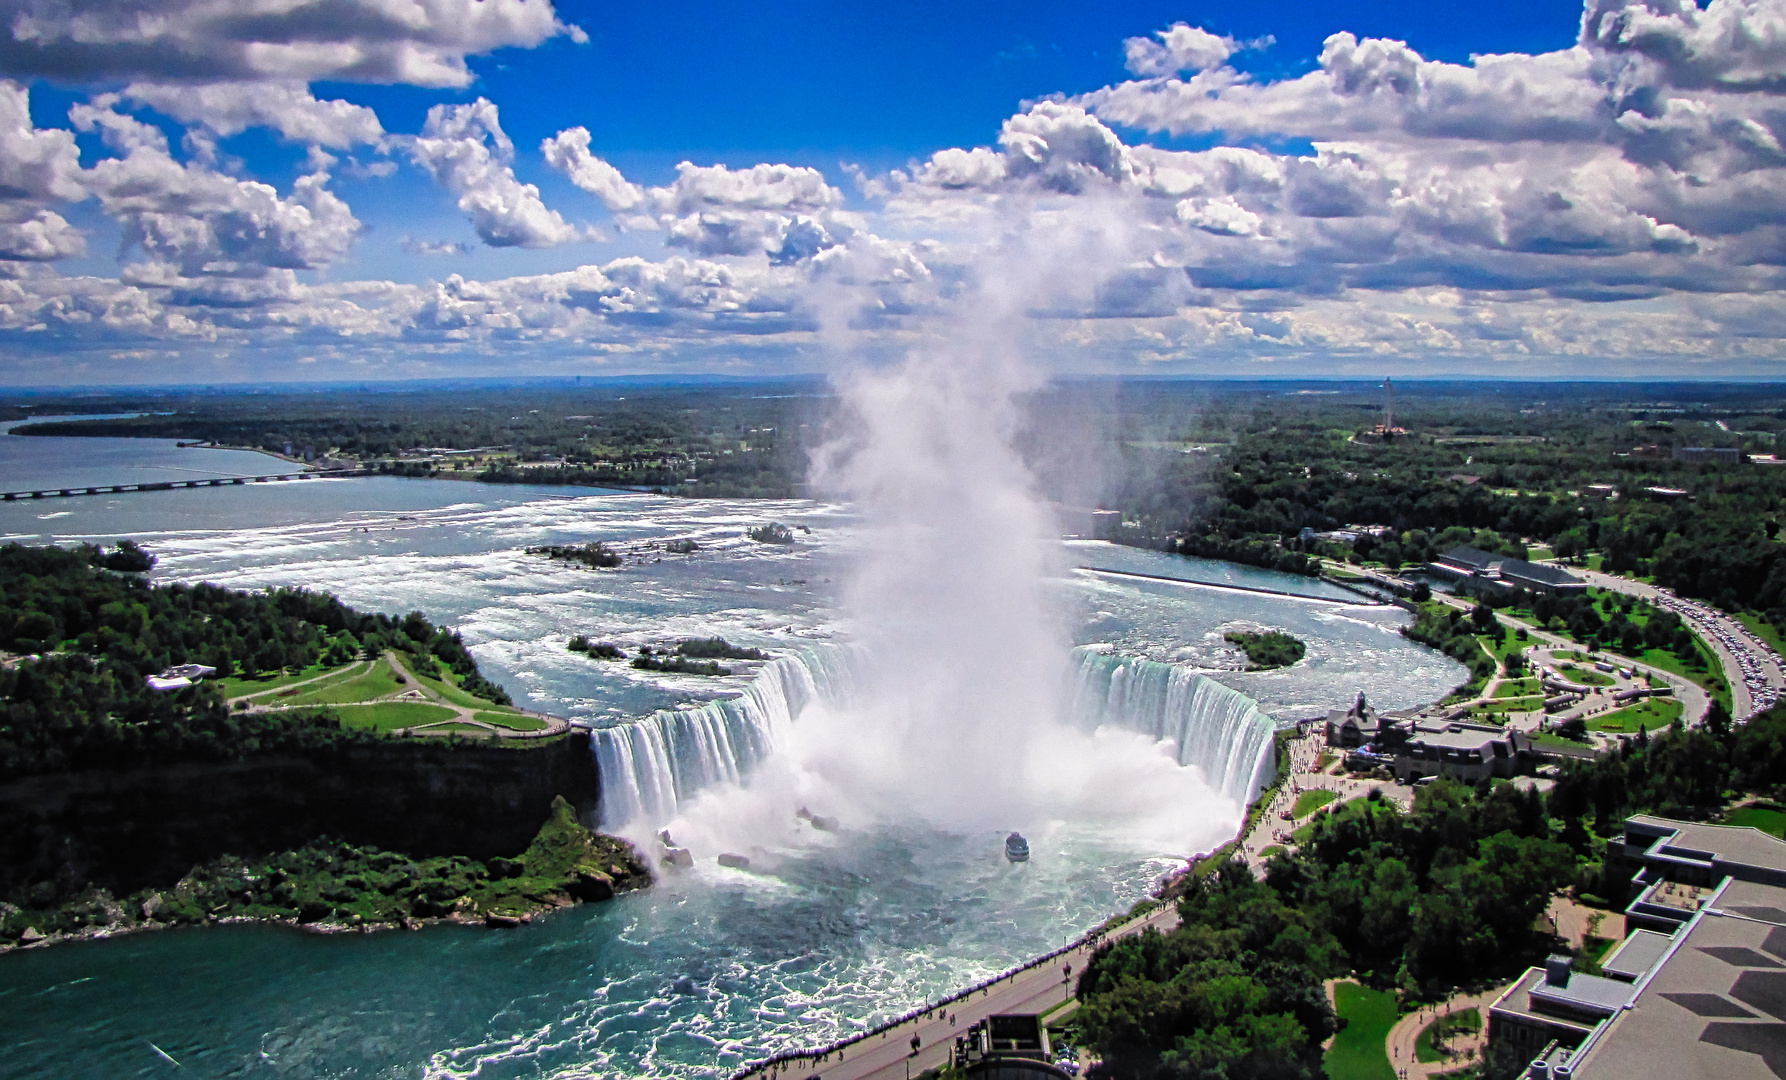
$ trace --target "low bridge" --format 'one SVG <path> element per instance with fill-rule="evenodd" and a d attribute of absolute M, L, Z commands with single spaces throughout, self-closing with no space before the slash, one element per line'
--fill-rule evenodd
<path fill-rule="evenodd" d="M 259 483 L 301 481 L 323 478 L 347 478 L 379 475 L 379 470 L 368 468 L 309 471 L 277 475 L 245 476 L 86 486 L 75 486 L 34 490 L 0 492 L 0 501 L 14 501 L 38 499 L 246 485 Z"/>

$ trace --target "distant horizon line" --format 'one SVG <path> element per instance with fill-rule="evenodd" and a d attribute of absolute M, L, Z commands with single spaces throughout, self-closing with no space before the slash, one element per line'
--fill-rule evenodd
<path fill-rule="evenodd" d="M 124 393 L 160 395 L 224 396 L 318 393 L 347 390 L 365 393 L 398 393 L 417 390 L 486 389 L 559 387 L 624 388 L 704 387 L 825 383 L 832 377 L 825 372 L 750 375 L 708 374 L 566 375 L 536 376 L 468 376 L 407 379 L 288 381 L 169 384 L 120 383 L 63 387 L 32 386 L 0 388 L 0 404 L 15 403 L 16 399 L 93 398 Z M 1380 388 L 1385 379 L 1400 379 L 1403 385 L 1496 384 L 1566 386 L 1786 386 L 1786 376 L 1737 375 L 1665 377 L 1621 376 L 1415 375 L 1268 375 L 1230 376 L 1203 374 L 1069 374 L 1051 376 L 1049 384 L 1199 383 L 1238 385 L 1311 385 Z"/>

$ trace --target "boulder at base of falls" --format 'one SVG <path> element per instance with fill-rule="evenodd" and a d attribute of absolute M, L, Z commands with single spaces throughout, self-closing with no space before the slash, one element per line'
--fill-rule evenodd
<path fill-rule="evenodd" d="M 734 853 L 723 853 L 716 859 L 721 866 L 741 870 L 748 870 L 751 863 L 749 857 Z"/>
<path fill-rule="evenodd" d="M 604 901 L 612 898 L 615 892 L 615 881 L 608 873 L 586 869 L 578 869 L 575 883 L 568 890 L 576 899 L 586 901 Z"/>
<path fill-rule="evenodd" d="M 662 861 L 666 867 L 688 869 L 693 867 L 694 861 L 692 854 L 688 849 L 676 847 L 666 847 L 663 852 Z"/>

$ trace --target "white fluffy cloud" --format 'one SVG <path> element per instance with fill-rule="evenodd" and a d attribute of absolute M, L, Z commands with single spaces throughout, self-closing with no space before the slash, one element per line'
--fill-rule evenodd
<path fill-rule="evenodd" d="M 686 161 L 678 166 L 676 179 L 667 186 L 645 188 L 627 181 L 617 168 L 590 152 L 591 135 L 585 127 L 574 127 L 543 141 L 541 149 L 548 163 L 602 201 L 624 228 L 656 227 L 665 230 L 668 244 L 705 256 L 752 256 L 765 253 L 776 263 L 795 263 L 846 241 L 861 229 L 857 216 L 842 211 L 843 196 L 814 168 L 766 163 L 735 171 L 723 165 L 698 166 Z"/>
<path fill-rule="evenodd" d="M 440 184 L 459 197 L 459 208 L 467 213 L 477 234 L 490 246 L 535 248 L 555 246 L 583 238 L 586 234 L 544 205 L 536 185 L 518 182 L 512 167 L 515 149 L 500 125 L 496 105 L 481 97 L 470 105 L 437 105 L 430 109 L 422 135 L 408 140 L 408 152 L 417 165 L 429 170 Z"/>
<path fill-rule="evenodd" d="M 99 132 L 117 156 L 100 159 L 81 179 L 104 211 L 124 225 L 125 245 L 142 251 L 149 263 L 134 271 L 145 279 L 165 283 L 171 275 L 182 277 L 262 277 L 270 270 L 315 269 L 344 256 L 361 226 L 345 203 L 327 189 L 328 174 L 320 171 L 298 178 L 288 196 L 281 197 L 272 185 L 222 174 L 199 162 L 176 162 L 161 130 L 111 108 L 111 103 L 103 100 L 71 109 L 71 118 L 78 130 Z"/>
<path fill-rule="evenodd" d="M 561 33 L 583 40 L 582 32 L 561 22 L 549 0 L 189 0 L 0 0 L 0 69 L 14 75 L 44 76 L 73 82 L 131 79 L 195 81 L 246 80 L 310 81 L 343 80 L 460 88 L 472 82 L 465 58 L 505 47 L 531 48 Z"/>
<path fill-rule="evenodd" d="M 255 126 L 272 129 L 290 141 L 343 150 L 362 144 L 379 144 L 385 132 L 373 109 L 340 100 L 318 100 L 303 83 L 251 82 L 222 82 L 194 86 L 171 84 L 133 83 L 122 93 L 125 98 L 150 107 L 186 125 L 201 127 L 215 137 L 231 137 Z"/>
<path fill-rule="evenodd" d="M 542 142 L 541 152 L 551 166 L 566 174 L 576 186 L 596 196 L 611 212 L 630 212 L 644 201 L 643 189 L 627 181 L 617 168 L 590 152 L 591 135 L 586 128 L 579 126 L 561 132 Z"/>
<path fill-rule="evenodd" d="M 1167 76 L 1184 71 L 1198 71 L 1219 66 L 1239 51 L 1265 47 L 1273 42 L 1269 37 L 1250 42 L 1241 42 L 1231 37 L 1218 36 L 1206 30 L 1183 23 L 1178 23 L 1152 37 L 1129 38 L 1124 43 L 1126 65 L 1129 71 L 1142 77 Z"/>

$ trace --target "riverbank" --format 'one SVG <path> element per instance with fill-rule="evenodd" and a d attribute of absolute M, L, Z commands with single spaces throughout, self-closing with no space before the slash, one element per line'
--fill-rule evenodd
<path fill-rule="evenodd" d="M 319 933 L 366 932 L 448 922 L 501 928 L 518 926 L 543 913 L 649 886 L 654 879 L 648 861 L 624 840 L 592 832 L 579 823 L 574 807 L 559 797 L 531 844 L 516 857 L 476 860 L 460 855 L 424 857 L 325 840 L 294 850 L 253 858 L 228 855 L 193 868 L 171 887 L 148 887 L 118 899 L 102 887 L 90 886 L 52 905 L 25 907 L 0 903 L 0 953 L 70 940 L 87 940 L 172 927 L 252 922 L 281 924 Z M 56 900 L 52 887 L 38 887 L 26 899 Z"/>

